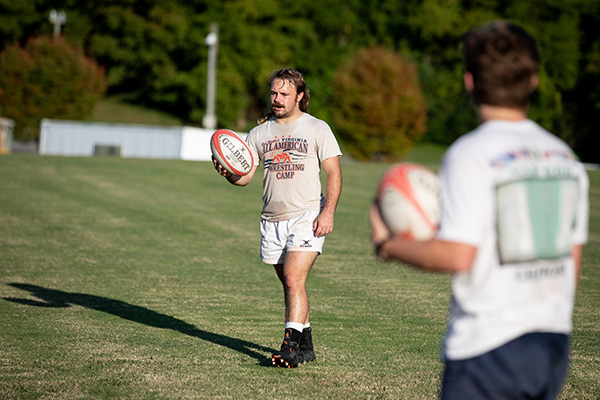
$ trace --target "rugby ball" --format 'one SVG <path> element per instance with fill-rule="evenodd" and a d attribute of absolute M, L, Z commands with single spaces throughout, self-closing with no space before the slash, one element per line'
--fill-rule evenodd
<path fill-rule="evenodd" d="M 404 162 L 392 166 L 384 173 L 379 184 L 377 194 L 377 200 L 382 218 L 389 230 L 397 235 L 414 240 L 426 240 L 432 238 L 437 231 L 441 214 L 439 182 L 437 175 L 422 165 Z"/>
<path fill-rule="evenodd" d="M 243 139 L 233 132 L 226 129 L 221 129 L 214 132 L 211 138 L 211 151 L 213 156 L 218 162 L 222 166 L 230 173 L 239 176 L 243 176 L 249 173 L 253 166 L 253 157 L 248 146 L 246 144 Z"/>

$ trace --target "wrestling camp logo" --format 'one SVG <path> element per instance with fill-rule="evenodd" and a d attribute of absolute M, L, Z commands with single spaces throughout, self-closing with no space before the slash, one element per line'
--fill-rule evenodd
<path fill-rule="evenodd" d="M 262 149 L 264 156 L 264 163 L 265 169 L 276 174 L 277 180 L 292 179 L 297 172 L 304 171 L 306 165 L 302 162 L 306 159 L 308 152 L 308 143 L 306 139 L 289 137 L 275 137 L 275 139 L 262 143 Z"/>

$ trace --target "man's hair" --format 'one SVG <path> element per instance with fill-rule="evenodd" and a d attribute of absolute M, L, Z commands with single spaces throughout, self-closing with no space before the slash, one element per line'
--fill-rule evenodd
<path fill-rule="evenodd" d="M 303 112 L 307 112 L 310 98 L 310 93 L 303 76 L 299 71 L 291 68 L 283 68 L 272 73 L 269 78 L 269 85 L 271 86 L 274 80 L 280 79 L 278 80 L 286 81 L 296 88 L 296 94 L 305 93 L 299 103 L 299 109 Z M 274 115 L 272 111 L 269 107 L 265 116 L 258 121 L 260 125 L 266 121 Z"/>
<path fill-rule="evenodd" d="M 476 105 L 486 104 L 496 106 L 515 108 L 527 108 L 532 90 L 531 77 L 539 71 L 540 58 L 535 39 L 519 26 L 508 22 L 496 21 L 472 30 L 465 36 L 464 45 L 464 64 L 466 71 L 472 73 L 474 84 L 474 88 L 471 94 L 473 100 Z"/>

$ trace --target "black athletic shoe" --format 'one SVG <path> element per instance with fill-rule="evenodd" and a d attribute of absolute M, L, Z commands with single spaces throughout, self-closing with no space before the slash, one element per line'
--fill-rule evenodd
<path fill-rule="evenodd" d="M 299 363 L 309 362 L 315 360 L 315 355 L 312 341 L 312 337 L 311 328 L 304 328 L 299 343 Z"/>
<path fill-rule="evenodd" d="M 298 355 L 299 357 L 299 349 L 298 342 L 293 340 L 293 338 L 298 339 L 295 337 L 301 333 L 299 332 L 292 332 L 292 329 L 289 328 L 285 330 L 285 338 L 282 344 L 279 352 L 273 354 L 272 359 L 272 363 L 275 367 L 290 368 L 296 368 L 299 363 Z"/>

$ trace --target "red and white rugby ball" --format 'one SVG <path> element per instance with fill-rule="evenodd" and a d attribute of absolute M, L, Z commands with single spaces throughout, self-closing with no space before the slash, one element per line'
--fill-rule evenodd
<path fill-rule="evenodd" d="M 437 231 L 441 214 L 439 183 L 437 175 L 422 165 L 404 162 L 392 166 L 383 174 L 378 188 L 377 197 L 379 208 L 384 221 L 390 231 L 403 237 L 415 240 L 426 240 L 432 238 Z"/>
<path fill-rule="evenodd" d="M 249 173 L 253 166 L 253 156 L 243 139 L 233 132 L 226 129 L 221 129 L 214 132 L 211 138 L 211 149 L 213 157 L 230 173 L 239 176 L 243 176 Z"/>

